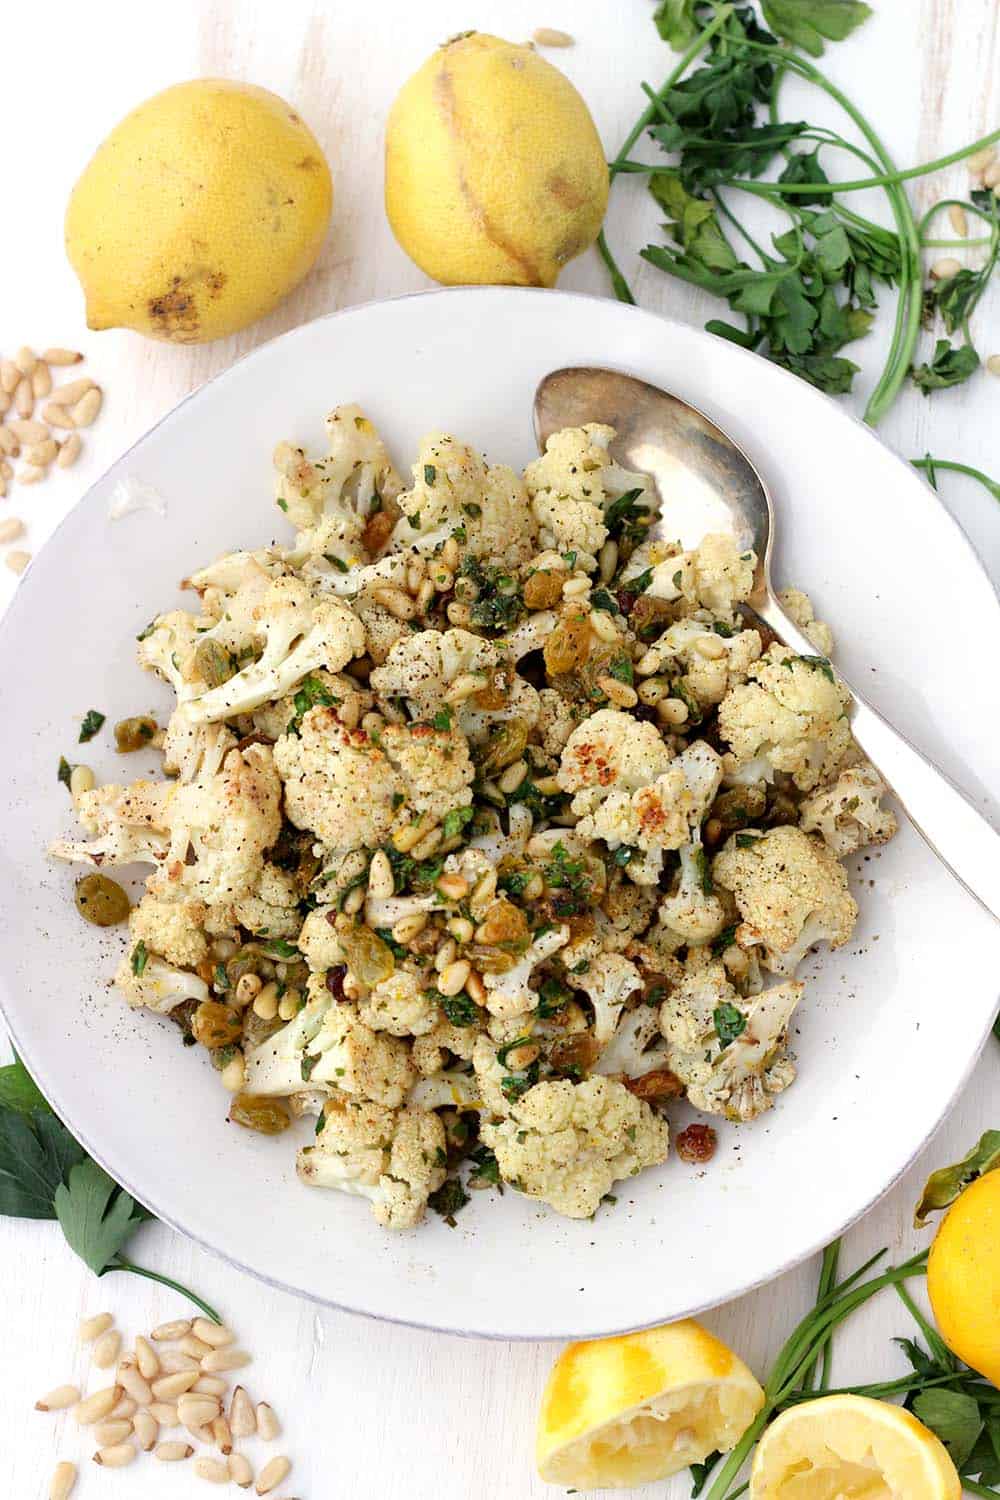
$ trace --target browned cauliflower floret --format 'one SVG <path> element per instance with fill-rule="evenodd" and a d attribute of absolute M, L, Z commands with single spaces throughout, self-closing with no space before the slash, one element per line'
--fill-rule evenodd
<path fill-rule="evenodd" d="M 265 861 L 254 887 L 234 903 L 234 916 L 241 926 L 258 936 L 273 939 L 287 939 L 296 937 L 303 923 L 299 908 L 299 894 L 293 876 L 269 862 Z"/>
<path fill-rule="evenodd" d="M 772 780 L 775 770 L 791 774 L 798 788 L 809 791 L 833 772 L 850 748 L 849 693 L 836 678 L 826 658 L 801 656 L 776 643 L 749 669 L 749 681 L 732 689 L 723 699 L 718 712 L 719 730 L 732 751 L 726 758 L 726 771 L 735 770 L 737 779 L 744 779 L 750 770 L 756 779 Z"/>
<path fill-rule="evenodd" d="M 777 597 L 788 614 L 822 655 L 828 658 L 832 655 L 834 646 L 833 634 L 829 626 L 815 618 L 814 606 L 809 596 L 804 591 L 791 587 L 780 590 Z"/>
<path fill-rule="evenodd" d="M 170 964 L 180 968 L 195 968 L 207 956 L 208 944 L 203 930 L 207 912 L 204 903 L 196 899 L 184 898 L 172 899 L 147 892 L 131 912 L 129 919 L 129 934 L 132 947 L 141 942 L 149 951 L 161 955 Z"/>
<path fill-rule="evenodd" d="M 512 1107 L 510 1119 L 481 1127 L 481 1137 L 494 1150 L 502 1178 L 533 1198 L 542 1199 L 559 1212 L 574 1218 L 590 1217 L 617 1180 L 631 1177 L 646 1167 L 664 1162 L 668 1152 L 668 1124 L 620 1083 L 605 1077 L 593 1077 L 577 1085 L 565 1080 L 541 1082 L 528 1090 Z"/>
<path fill-rule="evenodd" d="M 299 1176 L 307 1185 L 331 1188 L 368 1198 L 376 1221 L 385 1228 L 400 1229 L 414 1227 L 422 1219 L 429 1196 L 445 1179 L 446 1148 L 444 1129 L 438 1117 L 430 1111 L 411 1107 L 395 1110 L 368 1101 L 332 1100 L 326 1104 L 316 1143 L 299 1151 L 297 1162 Z"/>
<path fill-rule="evenodd" d="M 441 1020 L 438 1008 L 419 976 L 406 970 L 397 970 L 388 978 L 379 982 L 359 1005 L 359 1018 L 374 1031 L 386 1032 L 396 1037 L 421 1037 L 433 1032 Z"/>
<path fill-rule="evenodd" d="M 670 626 L 649 648 L 635 667 L 638 674 L 645 677 L 663 673 L 672 678 L 679 678 L 683 686 L 700 705 L 708 707 L 718 705 L 731 688 L 745 681 L 749 668 L 761 655 L 761 639 L 757 630 L 732 631 L 727 625 L 717 628 L 709 615 L 681 619 Z"/>
<path fill-rule="evenodd" d="M 656 508 L 649 477 L 622 469 L 610 456 L 608 448 L 615 435 L 613 428 L 590 422 L 582 427 L 563 429 L 547 438 L 545 453 L 526 467 L 525 481 L 539 527 L 542 546 L 561 552 L 576 552 L 576 565 L 592 570 L 598 554 L 608 534 L 605 518 L 605 507 L 628 491 L 639 490 L 647 509 Z"/>
<path fill-rule="evenodd" d="M 341 721 L 348 725 L 356 725 L 362 716 L 373 707 L 373 694 L 348 675 L 317 670 L 304 679 L 293 692 L 278 700 L 261 705 L 251 715 L 254 730 L 275 741 L 293 727 L 297 729 L 305 712 L 311 707 L 322 706 L 335 708 Z"/>
<path fill-rule="evenodd" d="M 524 486 L 514 471 L 503 465 L 488 465 L 476 451 L 446 434 L 432 434 L 422 440 L 413 472 L 413 486 L 399 495 L 397 504 L 404 513 L 393 534 L 396 547 L 415 547 L 423 551 L 437 547 L 457 531 L 464 537 L 463 548 L 471 556 L 489 559 L 504 567 L 513 568 L 529 559 L 537 546 L 537 527 Z"/>
<path fill-rule="evenodd" d="M 749 830 L 733 835 L 711 864 L 714 882 L 732 892 L 743 921 L 735 936 L 742 947 L 761 946 L 761 961 L 774 972 L 790 976 L 810 948 L 822 939 L 837 948 L 851 937 L 859 908 L 849 892 L 846 872 L 822 840 L 807 834 L 796 826 L 780 826 L 765 832 Z"/>
<path fill-rule="evenodd" d="M 756 565 L 755 554 L 749 550 L 741 552 L 734 538 L 725 533 L 713 533 L 704 537 L 694 551 L 684 553 L 677 544 L 657 541 L 643 543 L 632 554 L 621 579 L 625 586 L 640 575 L 650 570 L 653 576 L 646 590 L 651 598 L 672 602 L 678 601 L 690 611 L 703 609 L 727 622 L 732 622 L 735 605 L 747 599 L 752 592 Z"/>
<path fill-rule="evenodd" d="M 832 785 L 820 788 L 804 800 L 800 807 L 800 825 L 805 832 L 819 832 L 829 848 L 837 855 L 843 856 L 866 846 L 883 844 L 894 835 L 898 826 L 895 814 L 879 805 L 888 788 L 879 774 L 870 764 L 864 763 L 842 771 Z"/>

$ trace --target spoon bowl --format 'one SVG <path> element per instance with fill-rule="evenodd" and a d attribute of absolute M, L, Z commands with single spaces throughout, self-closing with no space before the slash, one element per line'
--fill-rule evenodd
<path fill-rule="evenodd" d="M 541 380 L 534 400 L 534 424 L 540 451 L 559 429 L 597 422 L 616 429 L 609 451 L 622 466 L 649 475 L 655 485 L 661 509 L 648 534 L 655 540 L 680 542 L 688 551 L 710 532 L 732 533 L 741 549 L 752 547 L 757 557 L 753 591 L 747 602 L 759 618 L 795 652 L 816 658 L 816 647 L 780 605 L 771 584 L 770 567 L 777 523 L 768 487 L 746 452 L 701 411 L 674 395 L 623 372 L 597 367 L 556 369 Z M 962 791 L 879 713 L 841 674 L 852 694 L 851 723 L 853 736 L 893 789 L 917 830 L 966 889 L 1000 921 L 1000 835 L 982 816 Z"/>

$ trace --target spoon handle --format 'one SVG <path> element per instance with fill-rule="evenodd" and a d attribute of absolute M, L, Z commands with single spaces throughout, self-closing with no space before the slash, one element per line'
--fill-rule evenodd
<path fill-rule="evenodd" d="M 1000 835 L 948 776 L 928 759 L 840 675 L 854 698 L 851 721 L 854 738 L 894 791 L 914 826 L 950 871 L 995 919 L 1000 920 Z M 817 649 L 770 596 L 757 613 L 795 650 L 808 654 Z"/>

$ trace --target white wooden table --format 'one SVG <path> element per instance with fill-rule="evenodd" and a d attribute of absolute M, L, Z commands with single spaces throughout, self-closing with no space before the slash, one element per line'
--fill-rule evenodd
<path fill-rule="evenodd" d="M 382 125 L 393 92 L 439 40 L 472 25 L 521 41 L 539 24 L 564 28 L 578 38 L 575 48 L 550 55 L 581 88 L 612 151 L 641 107 L 640 78 L 659 82 L 672 63 L 650 24 L 650 0 L 479 0 L 320 4 L 312 0 L 174 0 L 167 6 L 100 0 L 96 6 L 8 6 L 3 32 L 3 230 L 0 234 L 0 341 L 5 355 L 23 343 L 80 346 L 106 392 L 105 410 L 78 467 L 3 503 L 30 523 L 29 545 L 34 551 L 101 470 L 180 398 L 253 346 L 321 312 L 422 287 L 427 282 L 394 243 L 384 217 L 381 196 Z M 337 184 L 333 231 L 314 274 L 269 319 L 231 341 L 200 348 L 173 348 L 119 332 L 90 335 L 62 248 L 62 214 L 68 190 L 96 143 L 128 108 L 161 87 L 195 75 L 224 75 L 264 84 L 295 102 L 327 151 Z M 531 1462 L 537 1400 L 555 1350 L 548 1345 L 469 1342 L 323 1311 L 236 1273 L 159 1225 L 141 1233 L 136 1258 L 191 1285 L 223 1308 L 259 1357 L 249 1385 L 271 1398 L 282 1415 L 296 1470 L 280 1493 L 318 1500 L 458 1500 L 542 1496 Z M 132 1334 L 179 1312 L 178 1299 L 134 1278 L 114 1275 L 99 1284 L 69 1251 L 55 1226 L 0 1220 L 0 1494 L 22 1500 L 44 1495 L 56 1457 L 83 1458 L 80 1494 L 171 1496 L 198 1489 L 194 1477 L 148 1461 L 121 1474 L 96 1472 L 71 1420 L 33 1414 L 35 1395 L 85 1370 L 73 1333 L 78 1316 L 110 1306 Z M 901 165 L 928 159 L 996 125 L 1000 114 L 1000 25 L 994 0 L 875 0 L 877 18 L 825 60 L 830 72 L 869 111 Z M 883 436 L 903 454 L 957 457 L 1000 475 L 1000 385 L 985 376 L 929 402 L 908 393 L 884 425 Z M 921 1243 L 909 1227 L 914 1198 L 929 1165 L 952 1159 L 999 1118 L 1000 1047 L 991 1046 L 926 1156 L 848 1238 L 850 1265 L 883 1244 L 898 1256 Z M 760 1372 L 811 1298 L 816 1268 L 810 1264 L 705 1319 Z M 638 188 L 615 189 L 609 233 L 645 305 L 703 322 L 704 300 L 635 260 L 633 251 L 655 235 L 655 215 Z M 890 1337 L 908 1330 L 902 1306 L 886 1296 L 845 1331 L 838 1347 L 837 1376 L 869 1380 L 899 1367 Z M 945 482 L 945 498 L 1000 577 L 1000 505 L 960 478 Z M 606 294 L 607 282 L 594 254 L 567 270 L 563 286 Z M 975 317 L 983 355 L 1000 348 L 996 293 Z M 920 204 L 966 182 L 958 170 L 915 193 Z M 859 353 L 869 380 L 878 366 L 880 332 Z M 817 1172 L 850 1170 L 849 1162 L 816 1163 Z M 660 1496 L 689 1493 L 682 1477 Z M 3 571 L 0 606 L 15 585 Z M 789 1184 L 789 1215 L 800 1186 Z"/>

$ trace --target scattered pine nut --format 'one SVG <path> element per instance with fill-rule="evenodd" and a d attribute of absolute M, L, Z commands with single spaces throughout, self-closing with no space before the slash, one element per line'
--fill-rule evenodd
<path fill-rule="evenodd" d="M 555 48 L 564 48 L 574 45 L 574 38 L 569 34 L 561 30 L 547 27 L 538 27 L 532 34 L 532 40 L 537 46 Z"/>
<path fill-rule="evenodd" d="M 172 1401 L 189 1390 L 197 1382 L 198 1374 L 196 1370 L 184 1370 L 174 1373 L 167 1374 L 152 1382 L 152 1395 L 158 1400 Z"/>
<path fill-rule="evenodd" d="M 226 1348 L 215 1348 L 201 1360 L 201 1372 L 210 1374 L 220 1373 L 245 1367 L 251 1362 L 251 1355 L 244 1350 L 233 1350 Z"/>
<path fill-rule="evenodd" d="M 0 451 L 4 452 L 8 457 L 18 457 L 20 452 L 20 445 L 15 435 L 9 426 L 0 424 Z"/>
<path fill-rule="evenodd" d="M 14 393 L 14 406 L 20 417 L 25 419 L 30 418 L 34 407 L 34 397 L 32 391 L 30 379 L 22 376 Z"/>
<path fill-rule="evenodd" d="M 56 346 L 46 349 L 40 358 L 49 366 L 69 366 L 82 361 L 83 355 L 79 352 Z"/>
<path fill-rule="evenodd" d="M 99 1390 L 79 1402 L 74 1409 L 74 1415 L 79 1425 L 93 1425 L 109 1415 L 123 1393 L 121 1385 L 113 1385 Z"/>
<path fill-rule="evenodd" d="M 93 1362 L 98 1368 L 105 1369 L 114 1365 L 119 1355 L 121 1347 L 121 1335 L 114 1329 L 109 1329 L 95 1341 L 93 1352 Z"/>
<path fill-rule="evenodd" d="M 211 1351 L 211 1346 L 203 1340 L 192 1333 L 183 1337 L 178 1345 L 178 1349 L 183 1353 L 200 1362 L 203 1357 Z"/>
<path fill-rule="evenodd" d="M 31 464 L 26 464 L 18 471 L 17 478 L 21 484 L 32 484 L 41 481 L 45 476 L 45 469 Z"/>
<path fill-rule="evenodd" d="M 45 469 L 58 455 L 58 446 L 55 440 L 50 437 L 42 442 L 32 445 L 24 450 L 24 457 L 27 463 Z"/>
<path fill-rule="evenodd" d="M 242 1091 L 246 1081 L 246 1071 L 244 1055 L 238 1050 L 221 1071 L 219 1077 L 223 1087 L 229 1092 L 234 1094 Z"/>
<path fill-rule="evenodd" d="M 225 1461 L 214 1458 L 200 1457 L 195 1462 L 193 1466 L 195 1474 L 200 1478 L 213 1483 L 228 1483 L 230 1478 L 228 1467 Z"/>
<path fill-rule="evenodd" d="M 0 458 L 0 478 L 7 480 L 13 479 L 14 475 L 13 465 L 5 458 Z"/>
<path fill-rule="evenodd" d="M 154 1379 L 160 1372 L 160 1363 L 156 1353 L 146 1339 L 138 1335 L 135 1340 L 135 1353 L 136 1363 L 140 1373 L 147 1381 Z"/>
<path fill-rule="evenodd" d="M 245 1455 L 234 1453 L 229 1455 L 227 1465 L 230 1479 L 241 1488 L 248 1488 L 254 1479 L 251 1466 Z"/>
<path fill-rule="evenodd" d="M 134 1429 L 132 1421 L 127 1419 L 108 1419 L 96 1425 L 93 1433 L 95 1441 L 100 1448 L 116 1445 L 131 1436 Z M 137 1417 L 143 1414 L 137 1412 Z"/>
<path fill-rule="evenodd" d="M 36 401 L 46 398 L 52 392 L 52 381 L 50 372 L 46 364 L 42 362 L 38 362 L 31 374 L 32 393 Z"/>
<path fill-rule="evenodd" d="M 22 376 L 31 376 L 37 362 L 37 357 L 32 349 L 23 345 L 14 358 L 14 362 Z"/>
<path fill-rule="evenodd" d="M 109 1414 L 111 1419 L 132 1419 L 137 1411 L 137 1403 L 129 1396 L 123 1393 L 120 1399 Z"/>
<path fill-rule="evenodd" d="M 172 1403 L 154 1400 L 148 1407 L 150 1413 L 161 1427 L 173 1427 L 178 1425 L 179 1419 L 176 1405 Z"/>
<path fill-rule="evenodd" d="M 1 360 L 0 365 L 0 388 L 5 394 L 13 395 L 21 379 L 21 373 L 14 361 L 10 360 Z"/>
<path fill-rule="evenodd" d="M 51 395 L 51 405 L 65 408 L 74 406 L 94 387 L 94 383 L 89 377 L 83 377 L 68 382 L 56 388 Z"/>
<path fill-rule="evenodd" d="M 238 1385 L 234 1390 L 229 1409 L 229 1424 L 234 1437 L 245 1437 L 254 1435 L 257 1431 L 257 1419 L 256 1412 L 244 1387 Z"/>
<path fill-rule="evenodd" d="M 126 1442 L 100 1449 L 93 1456 L 94 1462 L 99 1465 L 111 1468 L 117 1468 L 127 1466 L 137 1457 L 137 1450 L 131 1443 Z"/>
<path fill-rule="evenodd" d="M 218 1397 L 224 1396 L 228 1390 L 227 1382 L 220 1376 L 200 1376 L 192 1390 L 194 1394 L 212 1395 Z"/>
<path fill-rule="evenodd" d="M 154 1450 L 154 1456 L 161 1461 L 172 1462 L 186 1460 L 193 1454 L 194 1450 L 190 1444 L 178 1441 L 167 1441 L 158 1444 Z"/>
<path fill-rule="evenodd" d="M 228 1421 L 225 1416 L 220 1414 L 210 1424 L 213 1438 L 221 1453 L 226 1456 L 231 1454 L 233 1446 L 233 1438 Z"/>
<path fill-rule="evenodd" d="M 281 1428 L 277 1418 L 270 1404 L 265 1402 L 261 1402 L 257 1404 L 256 1413 L 257 1429 L 260 1436 L 266 1441 L 272 1441 L 280 1434 Z"/>
<path fill-rule="evenodd" d="M 181 1319 L 162 1323 L 152 1330 L 151 1338 L 156 1341 L 173 1341 L 182 1338 L 192 1330 L 192 1321 L 188 1319 Z"/>
<path fill-rule="evenodd" d="M 986 147 L 967 158 L 966 164 L 970 172 L 979 172 L 992 163 L 996 157 L 996 149 L 993 145 Z"/>
<path fill-rule="evenodd" d="M 177 1348 L 162 1350 L 159 1357 L 162 1374 L 175 1374 L 179 1372 L 193 1371 L 198 1372 L 199 1368 L 199 1362 Z"/>
<path fill-rule="evenodd" d="M 960 262 L 954 257 L 947 256 L 941 258 L 932 264 L 930 271 L 931 276 L 936 280 L 946 280 L 951 279 L 961 271 L 962 267 Z"/>
<path fill-rule="evenodd" d="M 93 385 L 86 393 L 71 409 L 71 415 L 76 427 L 87 427 L 91 425 L 99 413 L 102 402 L 102 394 L 100 388 Z"/>
<path fill-rule="evenodd" d="M 77 1475 L 77 1468 L 72 1462 L 64 1461 L 57 1464 L 50 1482 L 49 1493 L 49 1500 L 68 1500 L 75 1486 Z"/>
<path fill-rule="evenodd" d="M 45 441 L 50 437 L 45 424 L 27 417 L 12 419 L 7 423 L 10 430 L 20 442 L 27 444 L 37 444 Z"/>
<path fill-rule="evenodd" d="M 219 1399 L 211 1396 L 196 1396 L 191 1393 L 186 1393 L 177 1400 L 177 1413 L 181 1422 L 188 1427 L 209 1425 L 220 1413 Z"/>
<path fill-rule="evenodd" d="M 73 430 L 75 425 L 68 409 L 54 404 L 50 401 L 43 407 L 42 416 L 51 427 L 67 430 Z"/>
<path fill-rule="evenodd" d="M 1000 376 L 1000 354 L 993 354 L 988 357 L 985 363 L 988 371 L 995 376 Z"/>
<path fill-rule="evenodd" d="M 67 1384 L 55 1388 L 35 1402 L 35 1410 L 43 1412 L 47 1412 L 61 1410 L 77 1404 L 80 1400 L 80 1390 L 75 1386 Z"/>
<path fill-rule="evenodd" d="M 205 1424 L 201 1426 L 192 1424 L 184 1424 L 192 1437 L 198 1442 L 210 1446 L 213 1442 L 213 1438 L 211 1428 Z"/>
<path fill-rule="evenodd" d="M 983 169 L 982 174 L 982 180 L 985 187 L 992 188 L 1000 184 L 1000 161 L 994 160 Z"/>
<path fill-rule="evenodd" d="M 11 396 L 7 392 L 0 391 L 0 416 L 5 415 L 10 409 L 12 402 Z"/>
<path fill-rule="evenodd" d="M 150 1412 L 144 1409 L 137 1412 L 133 1423 L 134 1433 L 143 1452 L 150 1452 L 156 1444 L 158 1438 L 159 1426 L 156 1420 Z"/>
<path fill-rule="evenodd" d="M 279 1456 L 270 1460 L 259 1475 L 255 1488 L 256 1494 L 260 1496 L 270 1493 L 273 1489 L 285 1479 L 291 1470 L 291 1462 L 286 1456 Z"/>
<path fill-rule="evenodd" d="M 959 203 L 952 203 L 948 209 L 948 218 L 952 228 L 957 235 L 964 238 L 968 232 L 968 221 L 965 209 Z"/>
<path fill-rule="evenodd" d="M 129 1396 L 137 1402 L 139 1406 L 147 1406 L 153 1398 L 153 1394 L 150 1384 L 141 1374 L 137 1367 L 127 1359 L 121 1361 L 118 1368 L 118 1382 Z"/>

